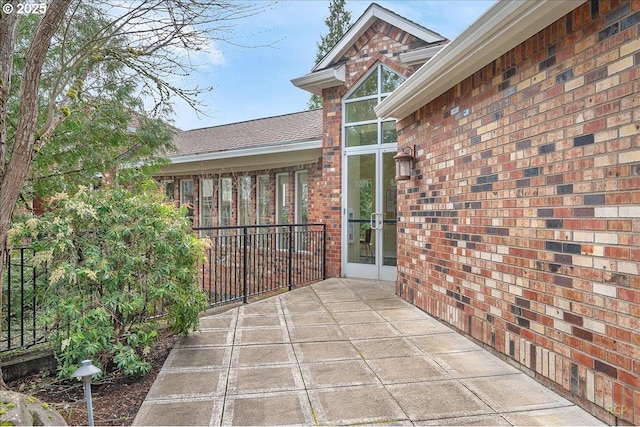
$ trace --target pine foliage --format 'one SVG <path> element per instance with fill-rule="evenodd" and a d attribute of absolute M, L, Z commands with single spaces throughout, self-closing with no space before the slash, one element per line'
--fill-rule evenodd
<path fill-rule="evenodd" d="M 317 52 L 315 62 L 318 63 L 337 43 L 344 35 L 351 25 L 351 13 L 345 9 L 346 4 L 346 0 L 330 0 L 329 9 L 329 16 L 324 20 L 328 28 L 328 33 L 322 36 L 320 42 L 317 43 Z M 309 109 L 322 108 L 322 99 L 320 96 L 313 94 L 308 103 Z"/>

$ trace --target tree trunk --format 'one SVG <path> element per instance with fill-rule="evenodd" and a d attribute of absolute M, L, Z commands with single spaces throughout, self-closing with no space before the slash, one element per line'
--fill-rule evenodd
<path fill-rule="evenodd" d="M 40 22 L 26 55 L 22 82 L 21 82 L 18 120 L 11 157 L 1 177 L 0 186 L 0 247 L 2 263 L 0 263 L 0 302 L 2 299 L 2 281 L 6 255 L 8 232 L 11 218 L 21 191 L 27 178 L 33 155 L 38 112 L 38 91 L 43 63 L 53 36 L 59 27 L 72 0 L 54 0 L 49 4 L 45 14 Z M 8 58 L 3 47 L 0 51 L 0 59 L 7 62 L 0 63 L 2 79 L 11 75 L 12 53 Z M 3 114 L 0 120 L 3 130 L 0 134 L 1 138 L 4 134 L 2 153 L 6 151 L 6 126 L 7 120 L 6 99 L 0 109 Z M 0 28 L 4 29 L 11 28 L 8 22 L 0 24 Z M 0 370 L 0 387 L 6 388 L 2 375 Z M 8 15 L 3 15 L 0 20 L 8 20 L 15 19 Z M 15 21 L 13 27 L 13 44 L 15 44 Z M 8 37 L 7 33 L 0 30 L 1 37 Z M 0 306 L 0 318 L 4 315 Z M 5 92 L 0 91 L 0 96 Z M 13 46 L 9 51 L 13 52 Z"/>

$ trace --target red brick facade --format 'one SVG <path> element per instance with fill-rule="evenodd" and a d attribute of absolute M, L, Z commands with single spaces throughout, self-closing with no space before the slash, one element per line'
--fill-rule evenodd
<path fill-rule="evenodd" d="M 570 397 L 607 422 L 640 424 L 640 136 L 640 1 L 589 1 L 398 123 L 399 148 L 416 145 L 416 175 L 398 186 L 398 292 L 402 297 L 515 362 L 538 379 Z"/>
<path fill-rule="evenodd" d="M 415 69 L 399 63 L 399 54 L 408 50 L 408 46 L 413 43 L 422 43 L 417 38 L 378 19 L 353 45 L 352 49 L 337 62 L 344 62 L 346 66 L 346 81 L 344 85 L 323 90 L 323 156 L 321 160 L 322 177 L 315 188 L 314 197 L 310 197 L 310 210 L 311 222 L 323 222 L 327 224 L 327 273 L 329 277 L 338 277 L 342 275 L 341 264 L 342 176 L 342 159 L 343 155 L 342 132 L 342 98 L 349 90 L 358 84 L 367 72 L 378 63 L 382 63 L 407 78 Z"/>

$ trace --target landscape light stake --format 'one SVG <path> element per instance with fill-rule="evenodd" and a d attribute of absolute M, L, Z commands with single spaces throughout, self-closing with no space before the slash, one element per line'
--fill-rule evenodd
<path fill-rule="evenodd" d="M 72 374 L 72 378 L 82 378 L 84 385 L 84 389 L 85 399 L 87 403 L 88 419 L 88 426 L 94 426 L 93 411 L 92 407 L 91 390 L 91 379 L 93 375 L 101 372 L 101 370 L 92 364 L 92 360 L 83 360 L 80 367 Z"/>

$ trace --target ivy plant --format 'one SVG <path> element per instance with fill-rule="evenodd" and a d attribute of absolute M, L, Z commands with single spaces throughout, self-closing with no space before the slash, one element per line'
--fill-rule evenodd
<path fill-rule="evenodd" d="M 199 315 L 207 306 L 205 294 L 198 287 L 198 263 L 204 255 L 205 241 L 196 237 L 184 212 L 167 201 L 154 182 L 148 181 L 138 185 L 135 189 L 106 187 L 94 191 L 84 187 L 71 196 L 61 192 L 51 198 L 45 214 L 13 225 L 11 236 L 13 243 L 30 244 L 35 250 L 34 262 L 48 271 L 48 285 L 42 290 L 43 314 L 41 319 L 52 330 L 50 337 L 58 362 L 59 377 L 69 377 L 83 359 L 91 359 L 105 370 L 118 370 L 126 376 L 145 375 L 152 367 L 145 358 L 158 335 L 157 319 L 161 317 L 178 333 L 187 333 L 197 327 Z"/>

